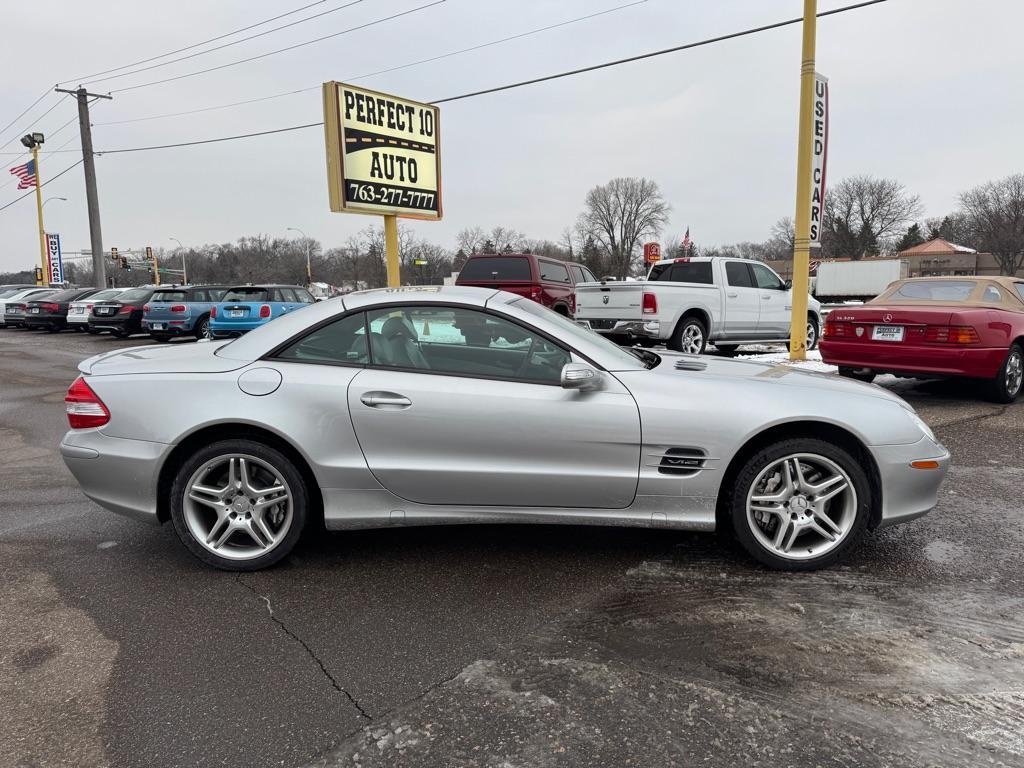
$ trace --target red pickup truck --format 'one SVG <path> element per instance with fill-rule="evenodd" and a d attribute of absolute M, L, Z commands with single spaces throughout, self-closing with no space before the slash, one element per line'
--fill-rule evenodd
<path fill-rule="evenodd" d="M 476 254 L 469 257 L 456 280 L 456 285 L 476 286 L 498 289 L 525 296 L 568 317 L 575 315 L 575 286 L 580 283 L 598 281 L 591 271 L 581 264 L 528 254 L 503 253 L 499 254 Z"/>

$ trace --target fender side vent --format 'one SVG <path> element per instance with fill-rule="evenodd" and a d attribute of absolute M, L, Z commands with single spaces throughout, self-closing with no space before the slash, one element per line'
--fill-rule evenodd
<path fill-rule="evenodd" d="M 703 371 L 707 369 L 707 363 L 698 359 L 683 358 L 677 360 L 674 365 L 675 369 L 679 370 L 698 371 Z"/>
<path fill-rule="evenodd" d="M 658 471 L 662 474 L 682 476 L 693 476 L 705 468 L 707 457 L 703 450 L 694 448 L 669 448 L 663 455 L 658 466 Z"/>

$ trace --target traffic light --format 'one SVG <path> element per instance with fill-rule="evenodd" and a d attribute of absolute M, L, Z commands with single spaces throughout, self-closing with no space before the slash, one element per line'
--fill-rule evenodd
<path fill-rule="evenodd" d="M 111 250 L 111 256 L 112 260 L 116 262 L 119 261 L 118 251 L 117 247 L 112 247 Z"/>
<path fill-rule="evenodd" d="M 155 285 L 160 286 L 160 279 L 158 263 L 157 259 L 153 251 L 152 247 L 148 246 L 145 249 L 146 257 L 150 264 L 149 271 L 154 280 Z"/>
<path fill-rule="evenodd" d="M 132 266 L 128 261 L 126 257 L 122 256 L 119 258 L 121 269 L 131 272 L 132 270 Z"/>
<path fill-rule="evenodd" d="M 44 285 L 43 280 L 43 271 L 41 267 L 35 267 L 35 277 L 36 285 Z"/>

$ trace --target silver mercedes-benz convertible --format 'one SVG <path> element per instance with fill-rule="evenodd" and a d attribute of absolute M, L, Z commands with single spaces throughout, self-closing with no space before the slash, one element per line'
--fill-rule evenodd
<path fill-rule="evenodd" d="M 522 296 L 477 287 L 377 289 L 323 301 L 228 342 L 123 349 L 87 359 L 65 400 L 70 426 L 60 451 L 87 496 L 111 511 L 156 523 L 171 521 L 184 546 L 209 565 L 232 570 L 262 569 L 288 555 L 306 528 L 346 529 L 451 523 L 557 523 L 642 526 L 703 531 L 730 529 L 754 558 L 773 569 L 804 570 L 831 565 L 854 547 L 866 531 L 919 517 L 934 507 L 950 455 L 905 401 L 881 388 L 831 376 L 741 361 L 625 349 Z"/>

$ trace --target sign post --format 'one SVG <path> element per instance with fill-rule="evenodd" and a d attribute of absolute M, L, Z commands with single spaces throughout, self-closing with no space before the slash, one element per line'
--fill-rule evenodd
<path fill-rule="evenodd" d="M 62 259 L 62 254 L 59 234 L 53 233 L 46 233 L 45 237 L 47 249 L 46 282 L 51 285 L 64 283 L 64 279 Z"/>
<path fill-rule="evenodd" d="M 821 195 L 824 185 L 824 155 L 826 143 L 824 133 L 827 122 L 827 86 L 822 99 L 822 116 L 816 116 L 815 50 L 816 46 L 816 0 L 804 0 L 797 177 L 797 191 L 793 266 L 792 311 L 790 330 L 790 360 L 805 360 L 807 332 L 807 300 L 809 280 L 809 258 L 812 245 L 812 231 L 820 238 L 822 203 Z M 821 128 L 821 189 L 813 190 L 815 159 L 814 153 L 819 124 Z M 812 209 L 813 194 L 818 193 L 817 209 Z M 811 222 L 816 210 L 818 222 Z"/>
<path fill-rule="evenodd" d="M 385 249 L 389 288 L 400 286 L 397 218 L 440 220 L 442 216 L 440 160 L 440 110 L 434 106 L 332 81 L 323 84 L 324 117 L 330 206 L 332 211 L 382 215 L 384 219 Z"/>

